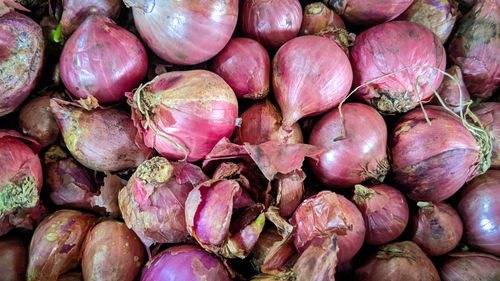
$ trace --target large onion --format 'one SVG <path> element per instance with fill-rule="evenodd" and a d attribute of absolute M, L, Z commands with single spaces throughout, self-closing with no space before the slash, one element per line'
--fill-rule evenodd
<path fill-rule="evenodd" d="M 305 35 L 314 35 L 318 33 L 326 28 L 340 28 L 345 29 L 345 25 L 342 19 L 334 12 L 324 4 L 320 2 L 316 2 L 307 5 L 304 10 L 304 14 L 302 23 L 300 31 L 300 34 Z"/>
<path fill-rule="evenodd" d="M 121 5 L 121 0 L 88 0 L 84 1 L 78 0 L 63 0 L 63 11 L 60 22 L 62 33 L 67 36 L 74 32 L 82 22 L 84 22 L 89 15 L 102 15 L 114 20 L 119 16 Z"/>
<path fill-rule="evenodd" d="M 453 65 L 445 71 L 454 78 L 458 83 L 454 81 L 451 77 L 445 76 L 438 90 L 439 96 L 445 104 L 458 114 L 462 111 L 466 112 L 465 111 L 466 104 L 470 102 L 470 96 L 468 91 L 463 81 L 463 76 L 460 67 Z M 430 103 L 436 105 L 442 105 L 438 98 L 438 96 L 434 96 Z"/>
<path fill-rule="evenodd" d="M 50 96 L 46 95 L 35 98 L 24 105 L 21 110 L 19 116 L 19 127 L 24 134 L 33 138 L 43 147 L 53 144 L 58 140 L 60 134 L 59 129 L 50 109 Z"/>
<path fill-rule="evenodd" d="M 440 268 L 440 274 L 443 281 L 482 281 L 480 280 L 489 281 L 500 280 L 500 258 L 490 255 L 482 253 L 465 252 L 461 253 L 455 253 L 449 254 L 443 265 Z"/>
<path fill-rule="evenodd" d="M 472 110 L 474 113 L 480 120 L 482 124 L 487 131 L 491 137 L 492 141 L 492 146 L 491 167 L 494 169 L 500 169 L 500 103 L 492 102 L 485 102 L 473 107 Z"/>
<path fill-rule="evenodd" d="M 26 247 L 23 241 L 20 237 L 14 236 L 5 236 L 0 238 L 0 272 L 1 280 L 8 281 L 22 281 L 26 280 L 25 275 L 27 263 L 28 252 Z"/>

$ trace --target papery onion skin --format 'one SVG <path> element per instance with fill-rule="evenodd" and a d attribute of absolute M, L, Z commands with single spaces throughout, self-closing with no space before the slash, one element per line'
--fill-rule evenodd
<path fill-rule="evenodd" d="M 341 17 L 337 15 L 334 11 L 329 8 L 324 4 L 320 2 L 316 2 L 310 4 L 305 7 L 304 12 L 301 28 L 299 33 L 302 35 L 315 35 L 321 31 L 326 28 L 332 27 L 345 29 L 345 25 Z"/>
<path fill-rule="evenodd" d="M 280 48 L 272 60 L 273 67 L 272 80 L 275 97 L 281 109 L 283 116 L 283 125 L 285 129 L 289 129 L 295 123 L 303 117 L 317 115 L 337 106 L 347 95 L 352 83 L 352 72 L 349 60 L 340 47 L 333 41 L 319 36 L 309 35 L 295 38 L 289 41 Z"/>
<path fill-rule="evenodd" d="M 382 182 L 390 167 L 387 158 L 387 127 L 383 118 L 375 109 L 367 105 L 359 103 L 347 103 L 342 106 L 341 113 L 339 107 L 324 115 L 316 124 L 312 130 L 308 143 L 325 149 L 326 151 L 318 161 L 310 159 L 309 163 L 312 170 L 320 181 L 328 187 L 348 188 L 368 180 Z"/>
<path fill-rule="evenodd" d="M 144 266 L 140 281 L 160 281 L 183 280 L 201 281 L 206 280 L 214 280 L 227 281 L 232 280 L 221 261 L 211 254 L 196 246 L 190 245 L 179 245 L 167 249 L 157 255 Z"/>
<path fill-rule="evenodd" d="M 90 96 L 95 97 L 99 102 L 108 103 L 119 101 L 125 97 L 125 92 L 130 91 L 140 83 L 147 73 L 147 54 L 140 41 L 131 33 L 116 24 L 108 18 L 103 16 L 90 16 L 80 26 L 65 44 L 60 59 L 60 71 L 62 82 L 71 93 L 78 98 L 85 99 Z"/>
<path fill-rule="evenodd" d="M 238 14 L 238 0 L 232 0 L 227 1 L 211 0 L 181 1 L 154 1 L 150 11 L 145 12 L 141 7 L 137 7 L 137 2 L 144 2 L 133 0 L 124 0 L 125 4 L 131 4 L 136 28 L 145 42 L 158 56 L 167 61 L 175 64 L 188 65 L 197 64 L 206 61 L 214 56 L 224 48 L 230 39 L 236 25 Z"/>
<path fill-rule="evenodd" d="M 132 230 L 128 229 L 124 223 L 116 221 L 110 220 L 101 222 L 94 226 L 89 232 L 82 247 L 82 271 L 84 280 L 89 281 L 107 280 L 112 281 L 134 281 L 140 272 L 145 260 L 145 250 L 143 245 L 139 239 Z"/>
<path fill-rule="evenodd" d="M 261 234 L 252 251 L 252 257 L 251 261 L 253 266 L 261 272 L 269 274 L 275 274 L 286 271 L 289 266 L 289 261 L 292 260 L 296 252 L 295 248 L 291 240 L 283 236 L 277 229 L 270 227 L 266 227 Z"/>
<path fill-rule="evenodd" d="M 491 168 L 496 169 L 500 169 L 500 103 L 492 102 L 484 102 L 472 108 L 473 113 L 478 117 L 480 121 L 491 137 L 492 141 L 492 149 L 491 164 Z"/>
<path fill-rule="evenodd" d="M 41 27 L 35 22 L 27 16 L 14 12 L 10 12 L 0 16 L 0 36 L 1 40 L 0 45 L 0 83 L 2 87 L 0 91 L 0 116 L 3 116 L 15 110 L 29 95 L 35 86 L 41 73 L 45 46 Z"/>
<path fill-rule="evenodd" d="M 466 252 L 459 253 L 455 253 L 449 254 L 440 269 L 440 273 L 442 281 L 479 281 L 483 280 L 488 281 L 500 280 L 500 259 L 494 256 L 482 253 Z"/>
<path fill-rule="evenodd" d="M 58 279 L 58 276 L 78 266 L 81 258 L 81 247 L 88 232 L 96 222 L 95 216 L 77 211 L 63 209 L 56 212 L 43 220 L 34 232 L 31 242 L 29 252 L 29 262 L 27 270 L 27 280 L 34 281 L 38 280 L 42 281 L 54 281 Z"/>
<path fill-rule="evenodd" d="M 35 98 L 24 105 L 19 114 L 19 126 L 21 131 L 26 135 L 36 140 L 43 148 L 55 143 L 58 139 L 60 134 L 59 128 L 54 118 L 50 109 L 50 97 L 47 95 Z"/>
<path fill-rule="evenodd" d="M 394 21 L 375 26 L 358 35 L 351 50 L 351 59 L 354 76 L 354 87 L 360 86 L 374 79 L 380 79 L 360 88 L 355 93 L 358 98 L 375 107 L 380 111 L 387 113 L 397 113 L 406 112 L 418 106 L 420 101 L 424 103 L 429 101 L 433 95 L 433 89 L 437 89 L 443 80 L 443 75 L 434 68 L 445 71 L 446 63 L 446 56 L 445 51 L 439 39 L 428 29 L 418 24 L 404 21 Z M 382 78 L 381 77 L 390 73 L 390 76 Z M 418 78 L 419 86 L 415 89 Z M 411 69 L 402 70 L 408 67 Z"/>
<path fill-rule="evenodd" d="M 451 62 L 459 66 L 462 70 L 465 84 L 471 95 L 482 99 L 488 99 L 500 84 L 500 56 L 498 56 L 500 49 L 500 37 L 497 32 L 500 28 L 500 2 L 493 0 L 481 0 L 476 3 L 471 11 L 461 19 L 457 26 L 457 30 L 451 38 L 448 47 L 448 54 Z"/>
<path fill-rule="evenodd" d="M 63 11 L 60 22 L 62 33 L 66 36 L 68 36 L 78 28 L 80 24 L 84 22 L 87 17 L 91 15 L 102 15 L 114 20 L 117 18 L 120 12 L 121 4 L 121 0 L 89 0 L 85 1 L 75 0 L 65 0 L 63 3 Z"/>
<path fill-rule="evenodd" d="M 447 73 L 452 76 L 458 81 L 458 85 L 454 80 L 447 76 L 444 76 L 442 83 L 438 89 L 438 93 L 440 97 L 445 103 L 449 107 L 456 113 L 458 114 L 465 109 L 465 105 L 471 101 L 470 96 L 468 91 L 463 81 L 463 76 L 460 67 L 453 65 L 446 70 Z M 437 96 L 434 96 L 430 103 L 436 105 L 441 105 L 440 101 L 439 101 Z"/>
<path fill-rule="evenodd" d="M 262 45 L 258 42 L 249 38 L 232 38 L 223 50 L 214 58 L 212 67 L 215 73 L 224 79 L 233 90 L 238 98 L 262 99 L 269 93 L 270 83 L 270 60 L 269 55 Z"/>
<path fill-rule="evenodd" d="M 468 183 L 463 189 L 460 194 L 460 200 L 458 204 L 458 210 L 463 220 L 465 235 L 465 239 L 469 245 L 482 251 L 496 255 L 500 255 L 500 200 L 499 196 L 500 192 L 500 171 L 496 170 L 489 170 L 483 175 Z"/>
<path fill-rule="evenodd" d="M 274 184 L 278 187 L 278 191 L 281 190 L 280 194 L 276 197 L 279 197 L 279 201 L 277 205 L 279 209 L 279 214 L 284 218 L 288 218 L 292 215 L 295 210 L 303 200 L 304 191 L 304 184 L 302 180 L 297 180 L 290 176 L 286 176 L 286 177 L 276 180 Z"/>
<path fill-rule="evenodd" d="M 25 274 L 27 263 L 28 252 L 26 247 L 23 241 L 20 237 L 8 235 L 0 238 L 0 275 L 3 281 L 25 281 Z"/>
<path fill-rule="evenodd" d="M 431 123 L 427 123 L 424 112 L 418 108 L 402 116 L 397 123 L 389 138 L 392 157 L 392 180 L 397 188 L 401 188 L 410 199 L 417 201 L 426 201 L 439 202 L 448 198 L 461 188 L 463 184 L 478 175 L 480 166 L 484 165 L 481 153 L 481 148 L 471 133 L 463 126 L 461 121 L 440 107 L 429 105 L 423 107 Z"/>
<path fill-rule="evenodd" d="M 458 244 L 462 238 L 463 228 L 462 220 L 455 209 L 449 204 L 442 202 L 438 203 L 424 202 L 417 202 L 418 208 L 411 216 L 409 231 L 409 237 L 427 253 L 432 256 L 436 256 L 445 254 L 453 250 Z"/>

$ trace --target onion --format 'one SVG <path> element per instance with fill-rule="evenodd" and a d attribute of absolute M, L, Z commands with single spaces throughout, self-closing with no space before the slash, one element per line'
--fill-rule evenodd
<path fill-rule="evenodd" d="M 410 199 L 417 201 L 426 201 L 439 202 L 452 196 L 463 184 L 487 169 L 489 165 L 485 148 L 477 142 L 473 135 L 464 127 L 461 121 L 439 107 L 435 106 L 424 106 L 425 112 L 431 124 L 427 122 L 423 111 L 418 108 L 400 118 L 389 139 L 392 156 L 392 179 L 396 186 L 402 188 Z"/>
<path fill-rule="evenodd" d="M 27 16 L 14 12 L 10 12 L 0 16 L 0 83 L 2 87 L 0 90 L 0 116 L 5 115 L 15 110 L 28 96 L 35 86 L 40 75 L 41 71 L 44 54 L 44 41 L 41 27 L 35 22 Z"/>
<path fill-rule="evenodd" d="M 409 234 L 411 239 L 423 249 L 427 253 L 432 256 L 443 255 L 453 250 L 458 244 L 462 237 L 463 225 L 460 217 L 453 207 L 446 203 L 418 202 L 417 205 L 419 208 L 411 217 L 410 229 Z"/>
<path fill-rule="evenodd" d="M 120 13 L 121 1 L 117 0 L 89 0 L 85 1 L 73 0 L 63 0 L 63 11 L 60 22 L 62 33 L 66 36 L 68 36 L 76 30 L 86 19 L 89 15 L 102 15 L 112 19 L 117 19 Z"/>
<path fill-rule="evenodd" d="M 470 96 L 468 91 L 463 81 L 462 73 L 460 67 L 453 65 L 445 71 L 455 78 L 459 82 L 459 87 L 454 80 L 447 76 L 443 77 L 443 81 L 438 89 L 439 96 L 444 102 L 448 106 L 452 108 L 458 115 L 461 111 L 465 111 L 466 104 L 470 101 Z M 430 103 L 436 105 L 441 105 L 440 101 L 439 101 L 437 96 L 435 96 Z"/>
<path fill-rule="evenodd" d="M 196 64 L 206 61 L 214 56 L 223 49 L 230 39 L 236 25 L 238 14 L 238 0 L 230 0 L 221 2 L 215 0 L 203 1 L 199 0 L 183 2 L 169 0 L 161 1 L 123 0 L 125 4 L 132 7 L 135 25 L 141 36 L 146 43 L 158 56 L 167 61 L 175 64 L 190 65 Z"/>
<path fill-rule="evenodd" d="M 470 12 L 461 19 L 457 26 L 457 30 L 451 38 L 448 48 L 448 53 L 450 60 L 461 68 L 464 76 L 464 81 L 467 88 L 472 96 L 484 99 L 490 97 L 500 84 L 500 57 L 498 53 L 500 49 L 500 38 L 497 33 L 500 28 L 500 4 L 494 0 L 479 0 Z"/>
<path fill-rule="evenodd" d="M 492 141 L 492 148 L 491 167 L 494 169 L 500 169 L 500 107 L 500 103 L 492 102 L 484 102 L 472 108 L 473 113 L 479 118 L 482 124 L 491 137 Z"/>
<path fill-rule="evenodd" d="M 438 272 L 432 262 L 420 248 L 413 242 L 407 241 L 384 245 L 380 247 L 377 252 L 372 255 L 361 267 L 357 268 L 355 272 L 356 276 L 355 281 L 361 281 L 381 280 L 390 281 L 439 281 L 440 279 Z"/>
<path fill-rule="evenodd" d="M 304 190 L 304 184 L 302 179 L 297 180 L 294 175 L 287 175 L 277 179 L 273 182 L 273 186 L 277 189 L 276 204 L 279 209 L 279 213 L 281 217 L 287 218 L 291 216 L 295 210 L 303 200 Z"/>
<path fill-rule="evenodd" d="M 2 170 L 0 174 L 0 236 L 6 233 L 13 228 L 23 228 L 32 229 L 35 224 L 41 217 L 43 209 L 41 206 L 39 198 L 43 182 L 42 175 L 42 169 L 40 160 L 36 154 L 40 149 L 38 143 L 32 139 L 22 136 L 15 131 L 5 130 L 0 130 L 0 166 Z"/>
<path fill-rule="evenodd" d="M 129 180 L 127 186 L 121 190 L 118 197 L 120 209 L 125 222 L 139 237 L 144 244 L 148 247 L 154 243 L 178 243 L 186 240 L 188 236 L 185 220 L 185 202 L 189 193 L 194 186 L 208 179 L 198 167 L 188 163 L 170 163 L 163 157 L 154 157 L 142 163 Z"/>
<path fill-rule="evenodd" d="M 27 270 L 27 280 L 34 281 L 40 280 L 47 281 L 57 280 L 58 276 L 78 266 L 80 262 L 80 255 L 81 247 L 88 232 L 95 223 L 96 218 L 92 215 L 72 210 L 59 210 L 43 220 L 34 232 L 31 242 L 29 252 L 29 262 Z"/>
<path fill-rule="evenodd" d="M 339 249 L 336 244 L 336 239 L 335 235 L 330 239 L 325 239 L 321 245 L 317 245 L 311 244 L 300 256 L 294 265 L 292 270 L 298 280 L 309 280 L 314 281 L 331 280 L 335 280 L 335 272 L 338 260 L 337 255 Z"/>
<path fill-rule="evenodd" d="M 191 245 L 179 245 L 167 249 L 157 255 L 144 266 L 140 281 L 160 281 L 183 280 L 199 281 L 208 280 L 228 281 L 231 280 L 227 271 L 221 261 L 214 256 L 195 246 Z"/>
<path fill-rule="evenodd" d="M 500 255 L 500 209 L 499 211 L 500 201 L 499 197 L 500 191 L 500 171 L 494 170 L 490 170 L 465 186 L 461 192 L 458 208 L 463 220 L 465 233 L 465 239 L 469 245 L 486 252 L 491 253 L 496 255 Z"/>
<path fill-rule="evenodd" d="M 244 34 L 260 42 L 265 47 L 270 50 L 275 50 L 291 39 L 297 36 L 302 23 L 302 8 L 298 0 L 248 0 L 243 2 L 241 14 L 241 23 Z"/>
<path fill-rule="evenodd" d="M 318 36 L 309 35 L 292 39 L 280 48 L 273 59 L 273 74 L 272 78 L 274 93 L 283 114 L 283 126 L 287 130 L 302 117 L 317 115 L 335 107 L 347 96 L 352 82 L 352 73 L 349 61 L 342 49 L 329 39 Z"/>
<path fill-rule="evenodd" d="M 145 260 L 145 254 L 144 247 L 137 236 L 121 222 L 109 220 L 97 224 L 88 234 L 82 247 L 82 271 L 84 280 L 88 281 L 95 280 L 115 280 L 134 281 L 139 273 Z"/>
<path fill-rule="evenodd" d="M 115 171 L 137 167 L 143 161 L 151 155 L 152 151 L 145 147 L 141 139 L 136 137 L 137 131 L 133 124 L 129 114 L 124 111 L 112 108 L 106 109 L 99 109 L 88 111 L 73 106 L 64 101 L 55 99 L 51 99 L 50 103 L 52 112 L 58 124 L 65 142 L 68 149 L 76 160 L 85 166 L 90 169 L 101 171 Z"/>
<path fill-rule="evenodd" d="M 449 254 L 445 262 L 440 268 L 440 274 L 443 281 L 453 281 L 492 280 L 500 280 L 500 258 L 494 256 L 481 253 L 464 252 L 462 253 L 455 253 Z"/>
<path fill-rule="evenodd" d="M 322 155 L 319 162 L 310 161 L 310 167 L 321 182 L 329 187 L 349 187 L 367 180 L 382 182 L 390 167 L 387 158 L 387 129 L 384 119 L 376 110 L 369 106 L 359 103 L 349 103 L 342 106 L 341 113 L 338 108 L 327 113 L 316 123 L 309 138 L 309 144 L 323 148 L 327 151 Z"/>
<path fill-rule="evenodd" d="M 421 102 L 428 102 L 433 97 L 433 89 L 437 89 L 442 81 L 443 75 L 434 68 L 438 68 L 444 71 L 446 64 L 446 55 L 441 43 L 437 37 L 429 30 L 421 25 L 404 21 L 396 21 L 378 25 L 363 32 L 357 36 L 351 51 L 351 59 L 354 76 L 354 86 L 360 86 L 368 82 L 370 84 L 362 87 L 355 93 L 359 98 L 375 107 L 379 110 L 386 113 L 395 113 L 406 112 L 416 107 Z M 379 79 L 373 82 L 369 82 L 373 79 Z M 418 88 L 414 87 L 418 81 Z M 382 76 L 390 74 L 387 78 Z"/>
<path fill-rule="evenodd" d="M 394 240 L 404 231 L 408 223 L 409 215 L 408 205 L 404 196 L 400 191 L 386 184 L 380 184 L 375 186 L 365 187 L 361 185 L 356 185 L 353 200 L 360 210 L 364 219 L 366 230 L 365 242 L 371 245 L 380 245 Z"/>
<path fill-rule="evenodd" d="M 27 263 L 27 259 L 28 253 L 23 241 L 20 237 L 12 236 L 5 236 L 0 238 L 0 275 L 3 281 L 25 281 L 25 274 Z"/>
<path fill-rule="evenodd" d="M 65 44 L 60 59 L 61 79 L 68 90 L 76 97 L 84 99 L 93 95 L 99 102 L 108 103 L 119 101 L 124 98 L 126 92 L 131 90 L 138 85 L 145 76 L 147 71 L 147 57 L 146 52 L 140 41 L 131 33 L 117 25 L 111 20 L 103 16 L 90 16 L 80 26 Z"/>
<path fill-rule="evenodd" d="M 59 138 L 59 129 L 50 109 L 50 96 L 46 95 L 35 98 L 27 103 L 23 106 L 19 115 L 19 127 L 24 134 L 36 140 L 42 147 L 46 147 L 56 142 Z"/>
<path fill-rule="evenodd" d="M 224 79 L 234 91 L 238 98 L 260 99 L 266 97 L 269 91 L 270 79 L 270 59 L 268 54 L 264 47 L 255 40 L 248 38 L 235 38 L 230 40 L 226 46 L 214 59 L 212 69 Z"/>
<path fill-rule="evenodd" d="M 132 115 L 135 124 L 139 131 L 139 135 L 143 136 L 146 146 L 154 148 L 162 155 L 170 159 L 175 160 L 187 158 L 190 162 L 203 159 L 212 149 L 218 141 L 224 137 L 228 137 L 233 133 L 238 112 L 238 105 L 236 97 L 231 88 L 217 75 L 211 72 L 203 70 L 170 72 L 158 76 L 145 86 L 139 88 L 133 96 L 129 94 L 129 98 L 133 108 Z"/>
<path fill-rule="evenodd" d="M 316 2 L 307 5 L 304 10 L 304 13 L 301 27 L 300 32 L 301 35 L 314 35 L 318 33 L 326 28 L 338 28 L 345 29 L 345 25 L 343 21 L 334 11 L 329 8 L 324 4 L 320 2 Z"/>
<path fill-rule="evenodd" d="M 83 281 L 83 277 L 81 272 L 71 272 L 64 274 L 60 276 L 57 280 L 58 281 Z"/>

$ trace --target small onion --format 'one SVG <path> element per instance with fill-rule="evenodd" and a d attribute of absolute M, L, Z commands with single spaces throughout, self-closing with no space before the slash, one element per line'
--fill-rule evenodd
<path fill-rule="evenodd" d="M 449 254 L 444 263 L 440 268 L 440 273 L 442 281 L 489 281 L 500 280 L 500 258 L 490 255 L 482 253 L 464 252 L 460 253 L 455 253 Z"/>
<path fill-rule="evenodd" d="M 60 22 L 62 33 L 66 36 L 68 36 L 78 28 L 80 24 L 84 22 L 87 17 L 91 15 L 102 15 L 112 19 L 117 19 L 120 12 L 121 4 L 121 0 L 88 0 L 84 1 L 78 0 L 63 0 L 63 11 Z"/>
<path fill-rule="evenodd" d="M 445 71 L 452 76 L 458 81 L 458 85 L 451 77 L 445 76 L 438 90 L 439 97 L 443 100 L 445 104 L 458 114 L 462 111 L 466 112 L 465 111 L 466 104 L 470 102 L 470 96 L 468 91 L 463 81 L 462 73 L 460 67 L 453 65 Z M 436 105 L 441 105 L 440 101 L 439 101 L 437 96 L 434 96 L 430 103 Z"/>
<path fill-rule="evenodd" d="M 480 119 L 480 121 L 491 137 L 492 141 L 492 148 L 491 167 L 494 169 L 500 169 L 500 103 L 492 102 L 484 102 L 472 108 L 473 113 Z"/>
<path fill-rule="evenodd" d="M 20 237 L 12 236 L 5 236 L 0 238 L 0 272 L 1 280 L 8 281 L 22 281 L 26 280 L 25 275 L 27 263 L 28 252 L 26 247 L 23 241 Z"/>
<path fill-rule="evenodd" d="M 60 133 L 59 128 L 54 118 L 50 109 L 50 96 L 46 95 L 35 98 L 24 105 L 19 114 L 19 126 L 21 131 L 26 135 L 36 140 L 42 147 L 46 147 L 56 142 L 59 138 Z"/>
<path fill-rule="evenodd" d="M 345 25 L 343 21 L 334 11 L 329 8 L 324 4 L 320 2 L 316 2 L 310 4 L 305 7 L 304 12 L 303 19 L 300 31 L 300 35 L 314 35 L 318 33 L 326 28 L 338 28 L 345 29 Z"/>

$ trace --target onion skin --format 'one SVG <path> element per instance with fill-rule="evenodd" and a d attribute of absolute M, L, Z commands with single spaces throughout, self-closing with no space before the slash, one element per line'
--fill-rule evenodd
<path fill-rule="evenodd" d="M 27 263 L 28 252 L 21 238 L 14 236 L 5 236 L 0 238 L 0 275 L 3 281 L 24 281 Z"/>
<path fill-rule="evenodd" d="M 297 180 L 292 176 L 285 176 L 282 178 L 276 180 L 273 184 L 276 186 L 278 191 L 277 200 L 278 201 L 277 206 L 279 209 L 279 214 L 284 218 L 288 218 L 292 215 L 295 210 L 303 200 L 304 190 L 304 184 L 302 180 Z"/>
<path fill-rule="evenodd" d="M 134 281 L 139 273 L 145 261 L 145 250 L 143 245 L 139 239 L 132 230 L 128 229 L 124 223 L 116 221 L 108 220 L 97 224 L 88 234 L 82 247 L 82 271 L 84 280 L 88 281 L 99 280 L 107 280 L 111 281 L 115 280 Z"/>
<path fill-rule="evenodd" d="M 488 253 L 496 255 L 500 255 L 500 200 L 498 196 L 500 193 L 500 171 L 494 170 L 489 170 L 483 175 L 472 181 L 463 188 L 460 195 L 460 200 L 458 204 L 458 210 L 463 220 L 465 235 L 465 239 L 469 245 Z"/>
<path fill-rule="evenodd" d="M 262 99 L 268 95 L 270 84 L 270 60 L 269 55 L 262 45 L 258 42 L 249 38 L 235 38 L 230 40 L 226 46 L 214 59 L 212 67 L 215 73 L 224 79 L 233 90 L 238 98 Z"/>
<path fill-rule="evenodd" d="M 167 249 L 157 255 L 144 266 L 140 281 L 160 281 L 183 280 L 201 281 L 206 280 L 211 280 L 230 281 L 231 279 L 223 264 L 214 256 L 206 252 L 201 248 L 191 245 L 179 245 Z"/>
<path fill-rule="evenodd" d="M 436 256 L 445 254 L 453 250 L 461 240 L 463 231 L 463 225 L 460 217 L 455 209 L 448 204 L 443 202 L 439 203 L 423 202 L 417 202 L 418 209 L 411 217 L 409 237 L 427 253 L 432 256 Z"/>
<path fill-rule="evenodd" d="M 136 27 L 145 43 L 161 58 L 171 63 L 185 65 L 194 65 L 208 60 L 213 57 L 223 49 L 229 41 L 236 26 L 238 14 L 238 0 L 232 0 L 227 1 L 211 0 L 181 1 L 153 1 L 154 7 L 141 7 L 141 1 L 131 0 L 124 0 L 125 4 L 133 7 L 133 15 Z"/>
<path fill-rule="evenodd" d="M 448 198 L 461 188 L 463 184 L 478 175 L 478 169 L 481 164 L 481 148 L 470 132 L 463 126 L 461 121 L 439 107 L 435 106 L 424 106 L 425 110 L 432 125 L 428 124 L 422 110 L 418 108 L 402 116 L 393 130 L 389 139 L 392 156 L 392 180 L 396 186 L 403 189 L 405 194 L 411 199 L 417 201 L 426 201 L 439 202 Z"/>
<path fill-rule="evenodd" d="M 41 73 L 45 46 L 41 27 L 35 22 L 27 16 L 14 12 L 8 12 L 0 17 L 0 83 L 2 87 L 0 90 L 0 116 L 3 116 L 15 110 L 28 96 L 35 86 Z"/>
<path fill-rule="evenodd" d="M 460 253 L 453 253 L 448 256 L 444 263 L 440 268 L 440 273 L 442 281 L 461 281 L 500 280 L 500 259 L 494 256 L 482 253 L 464 252 Z"/>
<path fill-rule="evenodd" d="M 480 119 L 480 121 L 491 137 L 493 149 L 492 150 L 491 164 L 491 168 L 496 169 L 500 169 L 500 107 L 500 103 L 492 102 L 484 102 L 472 108 L 473 113 Z"/>
<path fill-rule="evenodd" d="M 73 0 L 63 0 L 63 11 L 60 22 L 62 33 L 66 36 L 68 36 L 76 30 L 85 20 L 89 15 L 102 15 L 112 19 L 117 19 L 120 13 L 121 1 L 117 0 L 89 0 L 85 1 Z"/>
<path fill-rule="evenodd" d="M 131 90 L 139 84 L 146 75 L 148 58 L 145 50 L 140 41 L 131 33 L 117 25 L 107 17 L 101 16 L 90 16 L 80 26 L 65 44 L 60 59 L 60 71 L 62 82 L 71 93 L 78 98 L 85 99 L 90 96 L 94 96 L 99 102 L 106 103 L 117 102 L 125 97 L 125 93 Z"/>
<path fill-rule="evenodd" d="M 302 35 L 315 35 L 326 28 L 338 28 L 345 29 L 345 25 L 341 17 L 337 15 L 334 11 L 329 8 L 324 4 L 320 2 L 317 2 L 309 4 L 305 7 L 301 28 L 299 34 Z"/>
<path fill-rule="evenodd" d="M 317 115 L 336 107 L 347 95 L 352 83 L 352 72 L 349 60 L 340 47 L 334 41 L 318 36 L 309 35 L 295 38 L 289 41 L 279 49 L 273 59 L 273 67 L 272 80 L 275 97 L 283 114 L 283 125 L 286 130 L 290 129 L 294 123 L 303 117 Z"/>
<path fill-rule="evenodd" d="M 309 163 L 312 170 L 319 180 L 328 187 L 348 188 L 367 180 L 382 182 L 390 167 L 387 158 L 387 129 L 384 119 L 374 108 L 360 103 L 348 103 L 342 106 L 343 120 L 340 116 L 340 110 L 336 108 L 324 115 L 313 128 L 309 138 L 309 144 L 317 146 L 326 150 L 318 162 L 310 159 Z M 345 136 L 341 138 L 344 131 Z"/>
<path fill-rule="evenodd" d="M 59 126 L 67 148 L 76 160 L 89 169 L 100 171 L 117 171 L 136 167 L 151 155 L 152 151 L 143 145 L 141 138 L 137 138 L 137 131 L 128 113 L 124 111 L 114 108 L 86 111 L 80 108 L 70 105 L 63 101 L 55 99 L 51 99 L 50 103 L 52 112 Z"/>
<path fill-rule="evenodd" d="M 80 262 L 81 256 L 80 251 L 86 235 L 95 223 L 96 218 L 92 215 L 72 210 L 59 210 L 43 220 L 34 232 L 31 242 L 29 252 L 29 262 L 27 270 L 27 280 L 34 281 L 38 280 L 49 281 L 54 281 L 58 279 L 58 276 L 78 266 Z"/>
<path fill-rule="evenodd" d="M 296 252 L 295 248 L 290 238 L 290 233 L 289 233 L 283 237 L 283 229 L 279 229 L 266 227 L 261 234 L 252 251 L 252 265 L 260 272 L 268 274 L 278 274 L 287 270 L 290 265 L 288 261 L 292 260 Z"/>
<path fill-rule="evenodd" d="M 46 147 L 58 141 L 60 133 L 59 128 L 54 118 L 50 109 L 50 97 L 46 95 L 46 96 L 37 97 L 25 104 L 22 108 L 19 115 L 19 126 L 21 131 L 26 135 L 36 140 L 42 147 Z"/>
<path fill-rule="evenodd" d="M 455 113 L 460 114 L 461 111 L 465 109 L 465 104 L 470 101 L 470 96 L 468 91 L 463 81 L 462 73 L 460 67 L 453 65 L 445 71 L 454 77 L 458 81 L 459 85 L 452 79 L 448 76 L 444 76 L 443 81 L 438 89 L 438 93 L 441 98 Z M 436 95 L 429 104 L 441 105 Z"/>
<path fill-rule="evenodd" d="M 451 38 L 448 47 L 448 54 L 451 62 L 459 66 L 462 70 L 465 84 L 471 95 L 482 99 L 488 99 L 500 84 L 500 56 L 498 56 L 500 48 L 500 38 L 497 33 L 500 28 L 500 2 L 493 0 L 481 0 L 476 3 L 471 11 L 461 19 L 457 26 L 457 30 Z"/>
<path fill-rule="evenodd" d="M 380 247 L 378 251 L 371 256 L 361 267 L 357 268 L 355 272 L 356 276 L 355 281 L 381 280 L 390 281 L 439 281 L 440 279 L 438 272 L 432 262 L 420 248 L 413 242 L 407 241 L 384 245 Z"/>
<path fill-rule="evenodd" d="M 446 58 L 445 51 L 439 39 L 429 30 L 421 25 L 404 21 L 395 21 L 378 25 L 367 30 L 358 35 L 351 50 L 351 59 L 354 76 L 353 86 L 356 87 L 387 74 L 393 74 L 362 87 L 354 93 L 358 98 L 372 105 L 382 112 L 389 113 L 397 113 L 406 112 L 419 105 L 419 101 L 428 102 L 433 96 L 433 89 L 437 89 L 443 80 L 443 74 L 429 67 L 438 68 L 444 72 L 446 64 Z M 420 78 L 418 89 L 414 89 L 418 76 L 430 78 L 431 86 L 425 78 Z M 430 66 L 414 68 L 402 71 L 403 68 L 417 66 Z"/>

